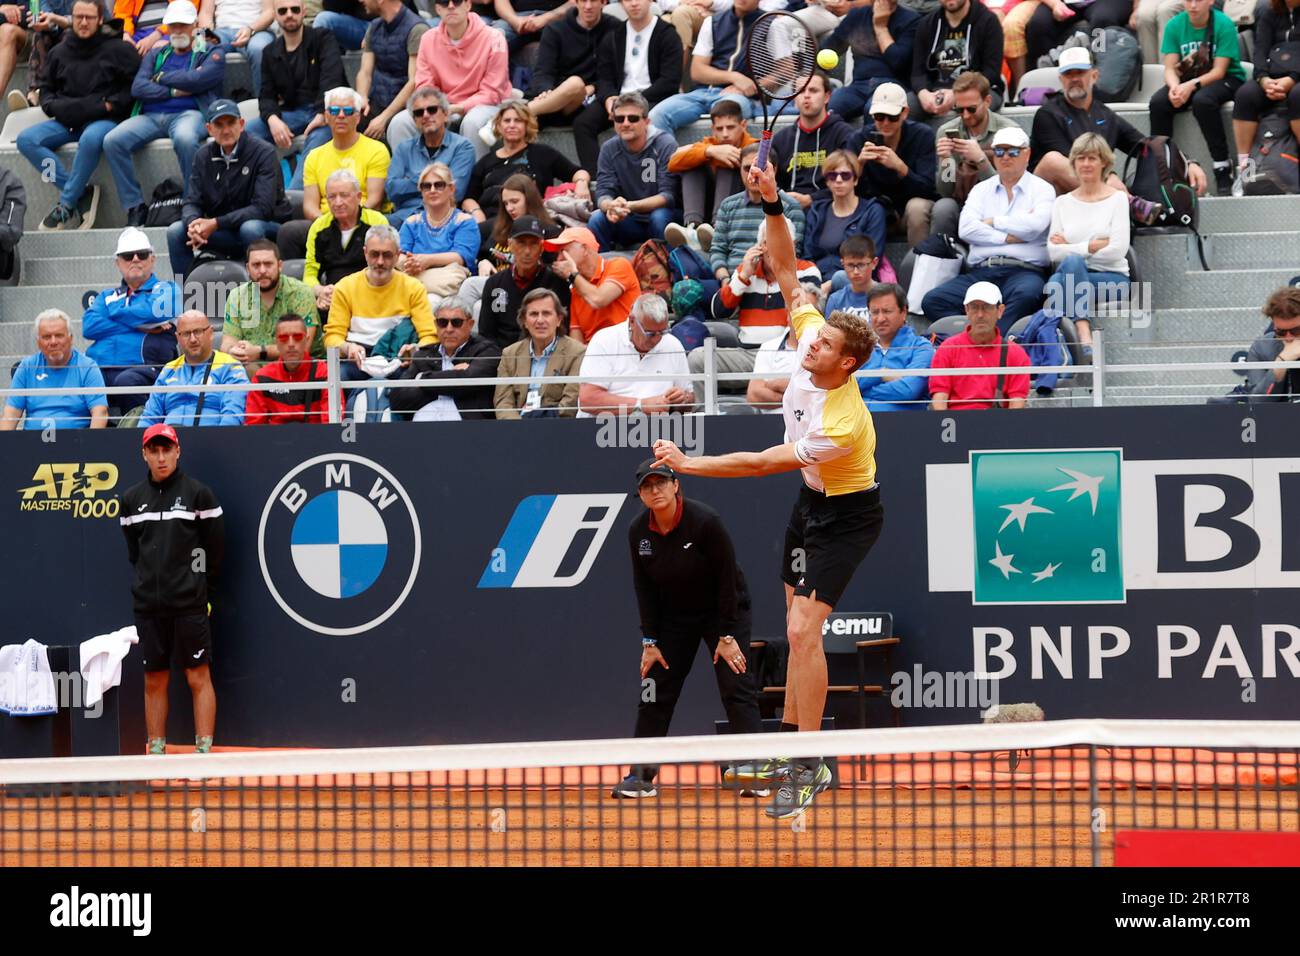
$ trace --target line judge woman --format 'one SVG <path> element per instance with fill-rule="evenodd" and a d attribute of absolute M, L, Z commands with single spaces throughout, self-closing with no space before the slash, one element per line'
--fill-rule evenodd
<path fill-rule="evenodd" d="M 629 526 L 629 542 L 642 630 L 641 679 L 654 682 L 642 690 L 634 737 L 666 736 L 682 688 L 702 640 L 711 653 L 720 696 L 733 733 L 760 733 L 761 723 L 753 675 L 748 666 L 751 625 L 751 603 L 745 577 L 736 560 L 733 544 L 718 514 L 708 506 L 684 498 L 673 468 L 649 458 L 636 471 L 638 494 L 645 509 Z M 655 797 L 657 766 L 635 766 L 612 793 L 617 798 Z"/>

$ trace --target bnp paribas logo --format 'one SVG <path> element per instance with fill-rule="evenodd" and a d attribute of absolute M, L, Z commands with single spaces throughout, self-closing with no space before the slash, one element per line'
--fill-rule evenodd
<path fill-rule="evenodd" d="M 975 553 L 974 600 L 975 604 L 1090 603 L 1117 603 L 1126 600 L 1121 545 L 1121 449 L 1096 450 L 1006 451 L 971 452 L 971 471 Z"/>

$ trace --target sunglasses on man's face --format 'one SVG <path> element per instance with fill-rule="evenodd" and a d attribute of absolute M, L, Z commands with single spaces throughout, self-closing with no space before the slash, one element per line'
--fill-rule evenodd
<path fill-rule="evenodd" d="M 466 320 L 463 318 L 440 318 L 435 318 L 435 324 L 437 328 L 444 329 L 448 327 L 459 329 L 465 324 Z"/>
<path fill-rule="evenodd" d="M 1293 338 L 1300 338 L 1300 326 L 1296 326 L 1288 328 L 1278 327 L 1274 325 L 1273 330 L 1275 337 L 1280 339 Z"/>
<path fill-rule="evenodd" d="M 145 249 L 117 254 L 118 258 L 125 262 L 136 260 L 141 261 L 147 260 L 153 253 Z"/>
<path fill-rule="evenodd" d="M 431 115 L 435 115 L 440 111 L 441 107 L 435 104 L 427 107 L 419 108 L 412 108 L 411 113 L 414 118 L 419 118 L 427 114 Z"/>
<path fill-rule="evenodd" d="M 304 341 L 305 337 L 305 333 L 278 333 L 276 336 L 277 341 L 282 344 L 297 343 Z"/>
<path fill-rule="evenodd" d="M 278 7 L 276 10 L 277 15 L 282 16 L 289 14 L 298 14 L 302 12 L 302 6 L 287 6 L 285 7 Z"/>
<path fill-rule="evenodd" d="M 878 124 L 885 122 L 897 122 L 902 114 L 894 115 L 883 113 L 872 113 L 871 118 Z"/>
<path fill-rule="evenodd" d="M 327 113 L 331 116 L 335 117 L 340 116 L 350 117 L 357 112 L 356 108 L 351 106 L 343 107 L 335 106 L 327 107 Z"/>
<path fill-rule="evenodd" d="M 955 109 L 958 113 L 973 115 L 977 114 L 980 108 L 980 103 L 973 106 L 956 106 Z"/>
<path fill-rule="evenodd" d="M 451 7 L 453 8 L 462 4 L 466 4 L 470 3 L 470 0 L 435 0 L 435 6 Z"/>
<path fill-rule="evenodd" d="M 1018 158 L 1022 152 L 1022 148 L 1016 147 L 995 147 L 993 151 L 995 158 L 1002 158 L 1007 157 L 1014 158 Z"/>
<path fill-rule="evenodd" d="M 419 187 L 422 192 L 430 192 L 428 191 L 440 192 L 445 190 L 449 184 L 444 181 L 426 181 L 420 183 Z"/>
<path fill-rule="evenodd" d="M 644 118 L 642 114 L 619 114 L 614 116 L 613 120 L 615 124 L 632 124 L 640 122 Z"/>
<path fill-rule="evenodd" d="M 824 179 L 828 182 L 848 181 L 853 179 L 854 174 L 848 170 L 827 171 L 824 175 Z"/>

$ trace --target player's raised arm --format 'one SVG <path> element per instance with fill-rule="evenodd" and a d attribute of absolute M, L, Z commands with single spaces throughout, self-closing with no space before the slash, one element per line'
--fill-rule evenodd
<path fill-rule="evenodd" d="M 802 302 L 795 295 L 802 295 L 797 276 L 797 260 L 792 233 L 786 218 L 785 210 L 780 201 L 773 164 L 769 162 L 762 170 L 755 163 L 750 172 L 751 182 L 758 186 L 763 200 L 763 209 L 768 222 L 766 232 L 769 262 L 787 307 L 793 308 Z"/>

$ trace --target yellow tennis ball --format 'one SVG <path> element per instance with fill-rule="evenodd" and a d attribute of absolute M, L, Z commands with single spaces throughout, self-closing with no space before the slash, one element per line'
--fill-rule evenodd
<path fill-rule="evenodd" d="M 828 49 L 823 49 L 818 54 L 816 58 L 817 64 L 824 70 L 829 71 L 835 69 L 839 62 L 839 56 L 834 50 Z"/>

